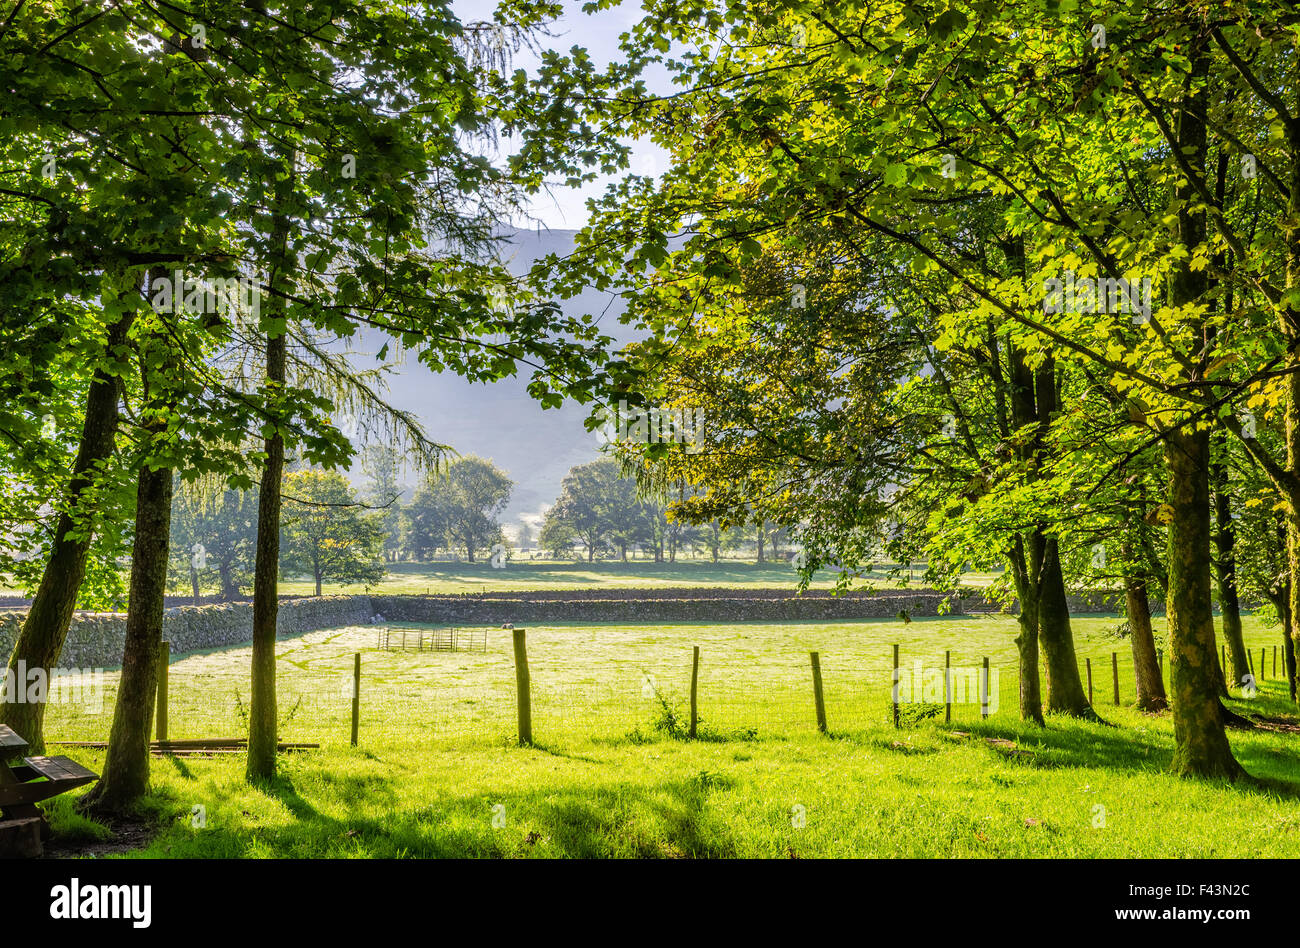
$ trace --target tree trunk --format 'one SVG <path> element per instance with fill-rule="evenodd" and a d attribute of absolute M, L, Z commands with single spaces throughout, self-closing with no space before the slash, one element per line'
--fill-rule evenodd
<path fill-rule="evenodd" d="M 1126 608 L 1130 630 L 1130 640 L 1134 663 L 1137 694 L 1136 706 L 1139 710 L 1154 712 L 1167 710 L 1168 702 L 1156 652 L 1146 576 L 1134 574 L 1125 575 Z"/>
<path fill-rule="evenodd" d="M 1293 614 L 1290 607 L 1290 597 L 1288 589 L 1279 606 L 1279 612 L 1283 627 L 1283 647 L 1285 668 L 1289 687 L 1289 695 L 1293 703 L 1297 701 L 1297 679 L 1296 656 L 1294 641 Z"/>
<path fill-rule="evenodd" d="M 92 512 L 81 508 L 96 497 L 97 468 L 113 453 L 118 420 L 119 379 L 101 367 L 95 373 L 88 390 L 80 443 L 68 487 L 65 511 L 59 515 L 48 560 L 37 591 L 15 643 L 9 665 L 16 677 L 19 661 L 29 670 L 44 669 L 48 681 L 59 660 L 84 576 L 91 543 L 91 536 L 72 536 L 73 531 L 88 521 Z M 43 722 L 46 704 L 6 701 L 0 704 L 0 721 L 27 740 L 34 755 L 44 754 Z M 107 333 L 106 356 L 110 360 L 119 358 L 134 316 L 134 309 L 127 309 Z M 126 292 L 139 294 L 139 288 L 132 286 Z"/>
<path fill-rule="evenodd" d="M 1168 613 L 1173 718 L 1176 745 L 1173 770 L 1180 775 L 1235 778 L 1243 773 L 1230 748 L 1220 711 L 1216 672 L 1215 642 L 1209 563 L 1211 539 L 1208 480 L 1209 436 L 1205 431 L 1186 433 L 1177 429 L 1166 434 L 1165 454 L 1170 476 L 1169 503 L 1174 512 L 1168 539 L 1169 584 Z"/>
<path fill-rule="evenodd" d="M 221 596 L 224 601 L 228 602 L 238 597 L 240 591 L 233 582 L 232 571 L 232 566 L 228 563 L 222 563 L 218 568 L 219 577 L 221 586 Z"/>
<path fill-rule="evenodd" d="M 1230 510 L 1230 498 L 1221 488 L 1215 493 L 1216 545 L 1218 554 L 1216 564 L 1218 597 L 1222 620 L 1222 627 L 1228 659 L 1228 667 L 1223 669 L 1225 680 L 1239 686 L 1250 669 L 1245 649 L 1237 587 L 1234 549 L 1235 535 Z M 1222 487 L 1225 474 L 1221 467 L 1216 465 L 1215 474 L 1217 483 Z"/>
<path fill-rule="evenodd" d="M 100 815 L 125 813 L 133 809 L 148 790 L 150 765 L 150 738 L 155 706 L 169 548 L 170 515 L 173 489 L 172 469 L 151 470 L 147 465 L 139 472 L 129 602 L 120 682 L 102 778 L 78 804 L 86 811 Z"/>
<path fill-rule="evenodd" d="M 1097 717 L 1089 702 L 1081 679 L 1073 641 L 1064 581 L 1056 538 L 1047 538 L 1044 542 L 1044 558 L 1039 589 L 1039 636 L 1047 667 L 1047 711 L 1092 719 Z"/>
<path fill-rule="evenodd" d="M 275 647 L 278 615 L 278 584 L 281 496 L 284 461 L 284 441 L 276 417 L 276 429 L 265 444 L 266 458 L 262 474 L 259 501 L 253 606 L 252 676 L 249 719 L 250 728 L 246 777 L 250 781 L 270 779 L 275 775 L 278 738 Z M 267 389 L 274 395 L 283 387 L 286 364 L 286 341 L 283 333 L 267 339 Z"/>
<path fill-rule="evenodd" d="M 1039 667 L 1039 609 L 1037 589 L 1031 578 L 1038 568 L 1037 562 L 1041 557 L 1041 537 L 1030 539 L 1029 545 L 1019 537 L 1010 557 L 1010 564 L 1017 588 L 1020 611 L 1019 617 L 1020 631 L 1014 640 L 1018 651 L 1019 675 L 1019 707 L 1021 719 L 1044 725 Z"/>
<path fill-rule="evenodd" d="M 322 597 L 322 578 L 319 566 L 314 570 L 315 588 L 315 597 Z"/>
<path fill-rule="evenodd" d="M 1174 771 L 1180 775 L 1236 778 L 1244 773 L 1229 747 L 1221 708 L 1211 593 L 1210 554 L 1212 541 L 1209 487 L 1210 443 L 1208 431 L 1193 429 L 1194 421 L 1188 420 L 1164 434 L 1164 452 L 1169 475 L 1168 505 L 1173 509 L 1168 531 L 1168 613 L 1171 692 L 1175 739 Z M 1185 84 L 1185 102 L 1178 114 L 1177 143 L 1197 173 L 1205 174 L 1206 132 L 1204 123 L 1208 61 L 1203 46 L 1192 51 L 1192 67 Z M 1175 194 L 1185 202 L 1178 213 L 1175 241 L 1189 251 L 1206 241 L 1205 211 L 1192 211 L 1196 197 L 1192 184 L 1180 181 Z M 1169 304 L 1176 308 L 1201 301 L 1208 287 L 1205 270 L 1193 270 L 1183 258 L 1169 272 Z M 1203 360 L 1192 380 L 1204 372 Z"/>

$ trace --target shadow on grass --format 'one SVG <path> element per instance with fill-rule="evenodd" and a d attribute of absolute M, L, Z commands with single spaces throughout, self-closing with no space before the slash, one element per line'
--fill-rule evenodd
<path fill-rule="evenodd" d="M 934 725 L 935 732 L 964 731 L 971 736 L 965 740 L 984 744 L 989 754 L 997 755 L 1014 764 L 1036 768 L 1074 767 L 1150 773 L 1167 773 L 1171 772 L 1174 756 L 1171 735 L 1161 735 L 1158 741 L 1145 740 L 1131 728 L 1049 717 L 1046 730 L 1024 723 L 1013 724 L 984 722 L 967 723 L 957 730 L 945 725 Z M 1231 786 L 1247 794 L 1261 794 L 1300 800 L 1300 781 L 1268 775 L 1258 775 L 1258 770 L 1275 768 L 1279 762 L 1267 758 L 1259 745 L 1246 741 L 1233 741 L 1234 754 L 1249 776 L 1231 783 L 1210 779 L 1204 782 Z M 1268 732 L 1254 731 L 1257 736 Z"/>
<path fill-rule="evenodd" d="M 298 858 L 341 857 L 487 858 L 556 857 L 714 858 L 735 855 L 739 849 L 726 823 L 709 815 L 709 796 L 728 791 L 733 784 L 729 777 L 702 771 L 696 775 L 649 786 L 618 783 L 586 788 L 536 790 L 444 796 L 422 807 L 384 810 L 383 800 L 395 805 L 398 774 L 357 782 L 370 813 L 335 816 L 306 798 L 291 777 L 279 777 L 255 789 L 280 803 L 294 818 L 293 824 L 279 827 L 240 826 L 231 828 L 212 827 L 198 834 L 175 827 L 138 855 L 199 858 L 264 853 Z M 378 801 L 381 814 L 372 813 Z"/>

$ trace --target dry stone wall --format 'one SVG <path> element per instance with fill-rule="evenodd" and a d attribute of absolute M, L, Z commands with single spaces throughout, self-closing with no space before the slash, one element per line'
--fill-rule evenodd
<path fill-rule="evenodd" d="M 485 625 L 573 622 L 810 621 L 892 617 L 905 610 L 912 617 L 936 616 L 946 609 L 945 596 L 931 591 L 890 590 L 878 595 L 857 594 L 835 597 L 819 592 L 798 597 L 781 590 L 690 589 L 658 589 L 652 590 L 572 591 L 426 596 L 332 596 L 284 600 L 280 603 L 277 634 L 286 638 L 319 629 L 379 622 Z M 174 655 L 249 643 L 252 630 L 252 603 L 235 603 L 175 607 L 165 610 L 163 632 Z M 119 613 L 78 613 L 74 616 L 59 665 L 65 668 L 114 667 L 120 664 L 126 616 Z M 25 610 L 0 611 L 0 656 L 9 656 L 25 615 Z M 953 601 L 951 612 L 960 612 L 960 603 Z"/>

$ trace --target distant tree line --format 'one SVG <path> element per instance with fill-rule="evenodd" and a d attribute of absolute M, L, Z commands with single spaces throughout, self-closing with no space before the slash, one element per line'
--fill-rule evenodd
<path fill-rule="evenodd" d="M 392 446 L 368 449 L 361 464 L 367 481 L 360 491 L 339 472 L 310 469 L 291 470 L 283 476 L 280 569 L 282 578 L 311 577 L 319 596 L 325 583 L 378 584 L 387 573 L 386 564 L 402 561 L 427 562 L 440 555 L 463 556 L 469 562 L 479 561 L 498 544 L 507 545 L 499 519 L 514 486 L 510 478 L 491 462 L 475 457 L 461 457 L 424 477 L 408 505 L 401 505 L 400 468 L 403 456 Z M 239 598 L 251 587 L 256 549 L 258 489 L 239 490 L 179 484 L 177 480 L 171 523 L 169 588 L 190 593 L 196 599 L 212 592 L 224 601 Z"/>
<path fill-rule="evenodd" d="M 491 461 L 472 456 L 461 457 L 426 475 L 403 505 L 402 453 L 386 446 L 367 449 L 361 461 L 364 483 L 359 489 L 339 472 L 310 469 L 289 470 L 283 478 L 280 571 L 282 579 L 312 578 L 318 596 L 326 583 L 374 585 L 382 581 L 390 564 L 431 562 L 446 557 L 481 563 L 495 551 L 533 547 L 533 530 L 522 523 L 512 543 L 500 521 L 515 483 Z M 717 520 L 693 524 L 669 516 L 670 503 L 684 499 L 685 487 L 661 495 L 639 487 L 634 478 L 621 476 L 618 461 L 603 458 L 571 469 L 535 540 L 538 548 L 556 558 L 619 559 L 639 558 L 671 563 L 682 553 L 718 561 L 726 554 L 752 556 L 760 563 L 784 559 L 785 531 L 758 520 L 728 526 Z M 256 546 L 258 490 L 183 484 L 177 479 L 173 503 L 168 583 L 173 593 L 188 593 L 197 601 L 208 595 L 227 601 L 245 597 L 252 586 Z"/>

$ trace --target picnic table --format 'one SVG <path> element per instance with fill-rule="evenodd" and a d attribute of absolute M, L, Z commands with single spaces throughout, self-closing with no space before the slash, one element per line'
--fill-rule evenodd
<path fill-rule="evenodd" d="M 24 756 L 29 747 L 28 742 L 6 725 L 0 725 L 0 856 L 40 856 L 42 844 L 49 834 L 48 822 L 35 804 L 96 780 L 99 776 L 67 757 Z M 22 764 L 11 763 L 20 759 Z"/>

